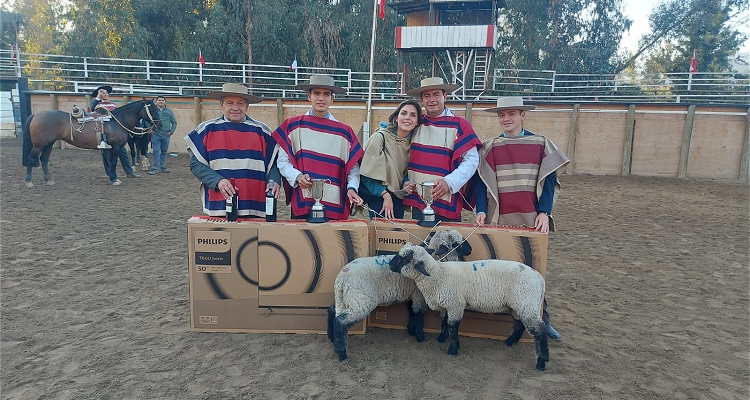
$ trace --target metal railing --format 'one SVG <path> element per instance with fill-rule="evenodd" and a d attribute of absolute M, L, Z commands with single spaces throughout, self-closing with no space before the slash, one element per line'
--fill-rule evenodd
<path fill-rule="evenodd" d="M 332 75 L 338 85 L 347 89 L 347 95 L 337 97 L 362 99 L 368 96 L 369 73 L 340 68 L 323 68 L 301 67 L 293 70 L 288 66 L 253 64 L 198 63 L 198 62 L 81 57 L 73 56 L 21 53 L 14 57 L 10 50 L 0 50 L 0 75 L 23 76 L 29 79 L 29 87 L 35 90 L 61 92 L 89 92 L 101 84 L 110 84 L 119 92 L 148 95 L 167 94 L 198 96 L 220 88 L 224 82 L 240 82 L 252 87 L 253 94 L 269 98 L 288 97 L 304 97 L 306 92 L 293 89 L 296 85 L 305 82 L 311 74 L 324 73 Z M 565 74 L 542 70 L 495 69 L 491 77 L 489 90 L 483 91 L 466 90 L 466 100 L 490 100 L 499 96 L 516 95 L 535 101 L 717 103 L 750 104 L 750 78 L 747 74 L 729 73 L 679 73 L 654 75 L 636 74 Z M 372 97 L 381 100 L 397 100 L 406 97 L 402 90 L 402 77 L 400 73 L 378 72 L 374 74 Z"/>

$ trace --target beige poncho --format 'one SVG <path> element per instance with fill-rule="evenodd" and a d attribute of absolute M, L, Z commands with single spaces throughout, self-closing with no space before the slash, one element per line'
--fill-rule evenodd
<path fill-rule="evenodd" d="M 403 198 L 404 194 L 401 188 L 401 184 L 406 172 L 409 159 L 409 151 L 411 142 L 410 137 L 404 138 L 400 138 L 388 128 L 378 128 L 370 137 L 365 145 L 365 153 L 361 163 L 360 174 L 369 178 L 380 181 L 391 192 L 399 198 Z M 375 196 L 380 195 L 380 193 L 374 193 Z"/>

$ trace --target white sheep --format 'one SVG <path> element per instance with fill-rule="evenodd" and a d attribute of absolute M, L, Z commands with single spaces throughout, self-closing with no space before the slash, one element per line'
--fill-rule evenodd
<path fill-rule="evenodd" d="M 350 327 L 366 318 L 376 307 L 409 301 L 409 319 L 406 331 L 420 343 L 425 340 L 423 325 L 424 317 L 427 306 L 424 298 L 413 280 L 391 271 L 389 264 L 394 255 L 382 255 L 378 256 L 358 258 L 345 265 L 337 276 L 334 285 L 335 304 L 328 309 L 328 337 L 334 346 L 334 350 L 342 362 L 347 360 L 348 332 Z M 471 247 L 456 230 L 436 232 L 429 240 L 428 246 L 440 250 L 436 253 L 448 260 L 457 260 L 471 253 Z"/>
<path fill-rule="evenodd" d="M 465 262 L 451 261 L 437 262 L 430 254 L 431 250 L 407 243 L 390 261 L 391 270 L 414 280 L 430 308 L 441 312 L 444 327 L 450 330 L 451 341 L 447 353 L 451 356 L 455 356 L 459 348 L 458 328 L 465 309 L 486 313 L 501 313 L 510 311 L 516 321 L 510 335 L 505 342 L 509 346 L 515 344 L 520 338 L 525 327 L 534 338 L 536 354 L 536 370 L 543 371 L 549 359 L 547 338 L 545 325 L 541 317 L 542 305 L 545 293 L 545 280 L 537 271 L 519 262 L 502 260 L 469 261 Z"/>

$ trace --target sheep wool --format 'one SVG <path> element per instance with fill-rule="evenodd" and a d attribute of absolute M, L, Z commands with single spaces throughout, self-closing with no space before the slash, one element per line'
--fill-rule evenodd
<path fill-rule="evenodd" d="M 427 305 L 414 280 L 392 271 L 389 264 L 394 255 L 381 255 L 356 259 L 345 265 L 335 279 L 334 288 L 335 303 L 328 309 L 328 337 L 334 346 L 334 350 L 342 362 L 348 359 L 346 352 L 348 345 L 348 329 L 355 324 L 364 319 L 378 306 L 385 306 L 401 302 L 411 301 L 407 331 L 421 343 L 425 340 L 423 326 L 424 313 L 427 309 Z M 437 248 L 446 259 L 455 260 L 471 253 L 471 248 L 456 230 L 451 233 L 437 232 L 427 244 Z"/>
<path fill-rule="evenodd" d="M 443 320 L 443 331 L 440 338 L 444 338 L 444 333 L 449 333 L 452 339 L 447 353 L 452 356 L 456 355 L 459 348 L 458 327 L 465 309 L 487 313 L 498 313 L 510 311 L 516 321 L 513 330 L 506 341 L 507 345 L 515 344 L 520 338 L 525 327 L 534 338 L 536 353 L 536 370 L 544 370 L 549 359 L 546 329 L 541 317 L 541 313 L 545 290 L 545 279 L 535 270 L 519 262 L 502 260 L 488 260 L 461 262 L 455 261 L 437 262 L 430 253 L 432 250 L 419 247 L 407 243 L 391 260 L 391 269 L 414 281 L 431 309 L 442 312 Z"/>

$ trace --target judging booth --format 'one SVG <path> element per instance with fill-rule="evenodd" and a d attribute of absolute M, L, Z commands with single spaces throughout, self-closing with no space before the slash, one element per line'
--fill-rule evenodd
<path fill-rule="evenodd" d="M 438 230 L 456 229 L 468 241 L 472 248 L 471 254 L 466 257 L 466 261 L 494 259 L 501 259 L 521 262 L 533 268 L 546 278 L 546 268 L 548 241 L 548 235 L 528 229 L 488 226 L 478 227 L 474 224 L 458 223 L 441 223 L 434 228 L 419 226 L 416 221 L 398 220 L 395 224 L 381 219 L 376 219 L 370 222 L 370 256 L 379 255 L 396 254 L 406 242 L 419 243 L 427 238 L 431 230 Z M 470 311 L 465 311 L 458 334 L 462 336 L 496 339 L 505 339 L 510 332 L 513 324 L 513 318 L 507 314 L 488 314 Z M 385 328 L 406 329 L 408 318 L 408 310 L 404 304 L 395 304 L 390 306 L 376 308 L 368 318 L 368 326 Z M 424 316 L 424 332 L 440 333 L 441 324 L 439 313 L 430 309 Z M 533 343 L 533 338 L 526 331 L 520 341 Z"/>
<path fill-rule="evenodd" d="M 351 260 L 367 256 L 369 251 L 368 224 L 362 220 L 334 221 L 322 224 L 312 224 L 302 221 L 267 222 L 257 219 L 241 219 L 236 222 L 228 222 L 222 217 L 195 216 L 188 221 L 188 240 L 191 328 L 196 331 L 215 332 L 320 333 L 327 332 L 327 310 L 334 301 L 334 280 L 340 269 Z M 350 333 L 364 334 L 365 328 L 364 321 L 350 328 Z"/>

